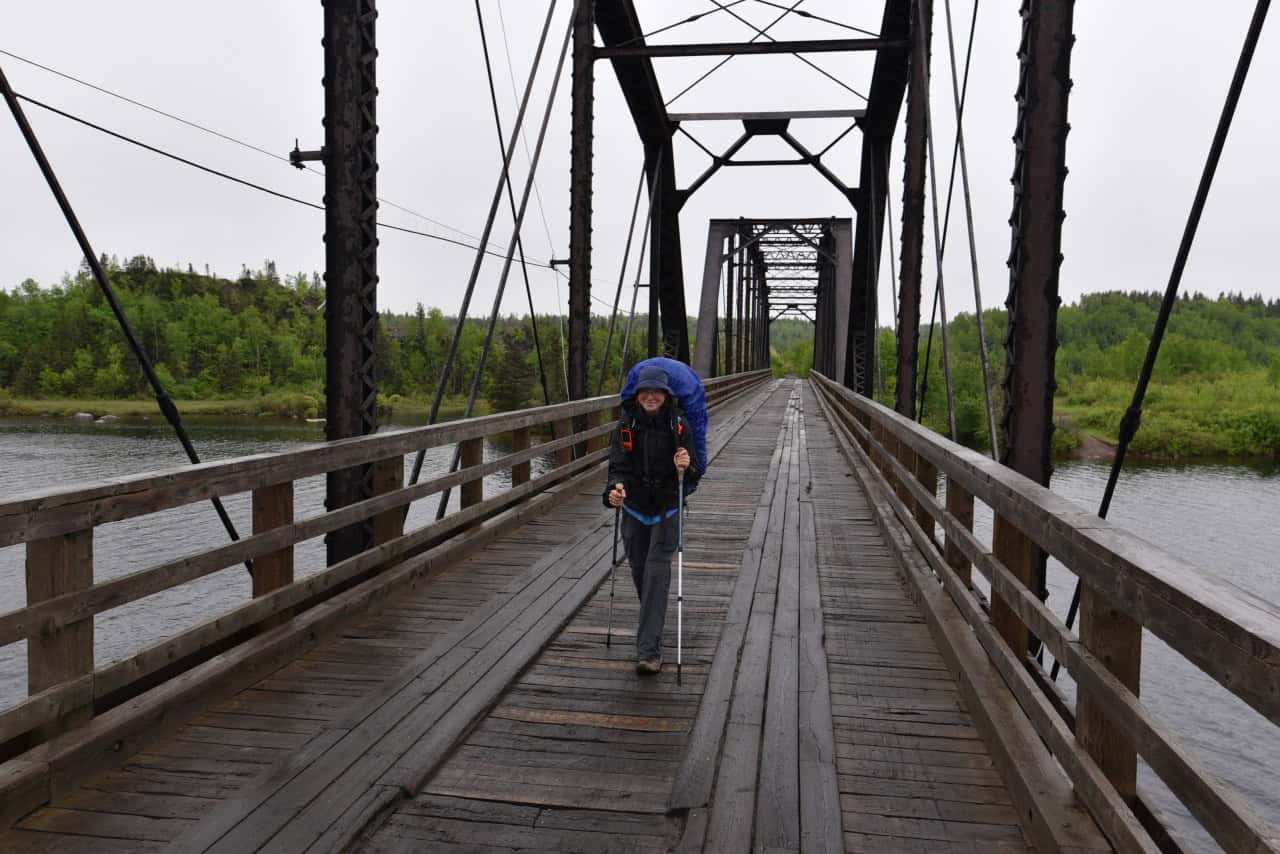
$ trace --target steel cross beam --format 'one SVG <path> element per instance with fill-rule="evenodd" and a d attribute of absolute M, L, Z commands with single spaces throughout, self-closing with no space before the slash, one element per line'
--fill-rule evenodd
<path fill-rule="evenodd" d="M 901 41 L 880 38 L 841 39 L 719 43 L 698 43 L 659 45 L 633 44 L 597 47 L 595 53 L 598 58 L 655 58 L 792 54 L 834 52 L 867 52 L 904 46 Z"/>

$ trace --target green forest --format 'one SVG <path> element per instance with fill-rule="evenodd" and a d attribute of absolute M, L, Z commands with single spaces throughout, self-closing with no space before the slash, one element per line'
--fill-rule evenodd
<path fill-rule="evenodd" d="M 1280 457 L 1280 301 L 1223 292 L 1216 299 L 1197 293 L 1181 297 L 1174 308 L 1145 401 L 1140 429 L 1130 450 L 1148 458 L 1222 457 Z M 1055 449 L 1061 454 L 1071 453 L 1088 435 L 1114 445 L 1120 419 L 1130 402 L 1159 309 L 1161 294 L 1102 292 L 1083 296 L 1078 303 L 1059 307 L 1055 405 Z M 962 313 L 947 325 L 958 440 L 972 447 L 986 449 L 989 443 L 976 317 Z M 940 432 L 948 432 L 947 401 L 940 328 L 935 327 L 931 346 L 928 326 L 921 329 L 919 366 L 926 424 Z M 1003 407 L 1000 385 L 1005 371 L 1004 341 L 1008 318 L 1003 308 L 984 311 L 997 429 Z M 891 406 L 895 395 L 896 342 L 892 330 L 882 329 L 879 335 L 880 400 Z M 775 372 L 803 373 L 812 360 L 812 338 L 774 354 Z"/>
<path fill-rule="evenodd" d="M 101 260 L 119 300 L 166 388 L 178 401 L 219 401 L 203 411 L 314 417 L 323 411 L 324 288 L 318 274 L 279 275 L 271 261 L 260 270 L 243 269 L 238 279 L 227 279 L 187 270 L 158 268 L 152 259 L 141 255 L 122 262 L 105 255 Z M 50 288 L 28 279 L 10 292 L 0 291 L 0 411 L 29 414 L 48 410 L 58 401 L 71 401 L 58 412 L 90 400 L 147 400 L 150 391 L 107 303 L 86 269 Z M 547 388 L 545 399 L 529 317 L 500 317 L 486 365 L 477 413 L 567 400 L 560 317 L 536 317 Z M 380 407 L 414 412 L 426 409 L 435 390 L 457 320 L 420 304 L 414 314 L 382 313 L 378 341 Z M 472 319 L 465 324 L 446 387 L 446 412 L 460 411 L 481 353 L 487 321 Z M 617 390 L 627 317 L 618 318 L 603 391 Z M 591 385 L 596 385 L 608 335 L 608 318 L 594 317 L 592 326 Z M 648 316 L 636 316 L 627 356 L 633 362 L 640 354 Z"/>
<path fill-rule="evenodd" d="M 187 270 L 161 268 L 145 255 L 122 261 L 105 255 L 102 260 L 123 307 L 167 388 L 186 410 L 314 417 L 323 412 L 323 286 L 317 274 L 279 274 L 271 262 L 230 279 Z M 1215 298 L 1196 293 L 1179 299 L 1166 335 L 1133 451 L 1149 457 L 1275 456 L 1280 448 L 1280 301 L 1223 292 Z M 108 306 L 85 269 L 48 288 L 30 279 L 0 294 L 0 411 L 18 414 L 76 411 L 147 411 L 150 392 Z M 1088 295 L 1059 309 L 1055 445 L 1066 453 L 1088 436 L 1112 443 L 1141 365 L 1160 302 L 1159 294 L 1106 292 Z M 378 368 L 382 411 L 417 413 L 428 407 L 456 324 L 439 310 L 420 306 L 411 314 L 384 313 L 380 320 Z M 543 403 L 544 397 L 528 315 L 500 318 L 481 389 L 480 411 L 499 411 Z M 975 448 L 989 444 L 975 316 L 962 313 L 948 327 L 958 438 Z M 806 375 L 813 358 L 813 326 L 806 321 L 785 318 L 770 328 L 774 372 Z M 926 423 L 943 432 L 948 424 L 941 338 L 922 328 L 920 362 Z M 446 414 L 460 411 L 481 353 L 486 321 L 468 320 L 446 387 Z M 549 401 L 566 400 L 561 317 L 536 317 Z M 999 389 L 1004 367 L 1005 311 L 995 308 L 984 313 L 998 421 L 1002 406 Z M 895 340 L 891 329 L 879 331 L 882 401 L 894 399 Z M 627 318 L 619 317 L 602 391 L 616 390 L 623 362 L 621 347 Z M 591 385 L 596 385 L 608 331 L 608 318 L 592 318 Z M 639 358 L 648 317 L 636 316 L 626 364 Z"/>

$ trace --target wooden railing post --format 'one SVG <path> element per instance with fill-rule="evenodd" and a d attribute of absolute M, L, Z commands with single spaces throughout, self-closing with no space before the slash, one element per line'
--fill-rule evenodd
<path fill-rule="evenodd" d="M 969 531 L 973 531 L 974 511 L 974 496 L 963 488 L 954 478 L 948 477 L 946 491 L 946 509 L 956 522 Z M 964 553 L 955 543 L 949 534 L 945 539 L 944 557 L 947 563 L 957 574 L 966 587 L 971 586 L 971 565 Z"/>
<path fill-rule="evenodd" d="M 1011 522 L 997 513 L 994 520 L 993 543 L 993 553 L 1025 587 L 1029 584 L 1034 556 L 1034 543 Z M 990 615 L 993 625 L 1021 660 L 1028 650 L 1029 633 L 1027 627 L 999 594 L 993 591 L 991 600 Z"/>
<path fill-rule="evenodd" d="M 88 529 L 28 542 L 26 548 L 26 585 L 28 606 L 61 595 L 87 589 L 93 585 L 93 529 Z M 55 629 L 31 636 L 27 641 L 28 663 L 28 692 L 32 695 L 92 672 L 94 668 L 94 619 L 89 617 Z M 36 730 L 35 736 L 45 739 L 88 721 L 92 716 L 92 703 L 64 711 L 65 713 Z"/>
<path fill-rule="evenodd" d="M 1103 597 L 1084 583 L 1082 587 L 1079 630 L 1081 642 L 1137 697 L 1139 693 L 1141 664 L 1142 628 L 1140 624 L 1110 606 Z M 1077 741 L 1088 751 L 1125 801 L 1133 805 L 1136 793 L 1137 755 L 1135 745 L 1106 714 L 1104 704 L 1082 685 L 1078 692 L 1075 729 Z"/>
<path fill-rule="evenodd" d="M 395 491 L 404 487 L 404 457 L 397 456 L 378 461 L 373 464 L 373 492 L 375 496 Z M 398 538 L 403 535 L 405 519 L 407 515 L 407 508 L 402 507 L 386 511 L 373 517 L 373 544 L 377 546 Z"/>
<path fill-rule="evenodd" d="M 459 442 L 460 454 L 460 465 L 463 469 L 481 465 L 483 461 L 483 438 L 475 438 Z M 478 503 L 483 500 L 483 478 L 477 478 L 462 484 L 460 488 L 461 506 L 464 509 Z"/>
<path fill-rule="evenodd" d="M 915 454 L 915 466 L 914 470 L 917 481 L 932 495 L 936 496 L 938 485 L 938 472 L 936 467 L 926 458 L 922 455 Z M 934 540 L 935 521 L 929 507 L 925 503 L 915 502 L 915 519 L 930 539 Z"/>
<path fill-rule="evenodd" d="M 294 520 L 294 487 L 291 480 L 253 490 L 252 496 L 252 512 L 253 534 L 261 534 L 282 526 L 291 525 Z M 292 583 L 294 579 L 294 550 L 291 545 L 279 550 L 257 557 L 253 562 L 252 593 L 255 598 L 265 595 Z M 279 624 L 281 618 L 277 617 L 262 624 L 264 629 Z"/>
<path fill-rule="evenodd" d="M 514 454 L 530 448 L 530 430 L 526 428 L 519 428 L 512 431 L 511 449 Z M 518 486 L 529 481 L 531 477 L 531 462 L 527 461 L 513 466 L 511 470 L 511 486 Z"/>
<path fill-rule="evenodd" d="M 572 419 L 561 419 L 553 422 L 553 437 L 558 439 L 567 437 L 573 434 Z M 568 465 L 572 460 L 572 445 L 555 450 L 554 462 L 557 467 Z"/>

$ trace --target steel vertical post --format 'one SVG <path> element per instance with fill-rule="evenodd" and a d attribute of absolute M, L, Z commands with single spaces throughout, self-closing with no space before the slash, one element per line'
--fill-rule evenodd
<path fill-rule="evenodd" d="M 594 93 L 594 2 L 582 0 L 574 4 L 572 61 L 569 292 L 568 391 L 569 399 L 581 399 L 588 395 L 588 366 L 590 351 L 590 318 Z"/>
<path fill-rule="evenodd" d="M 927 47 L 930 42 L 932 7 L 931 0 L 913 4 L 910 14 L 911 47 L 906 119 L 905 164 L 902 213 L 902 254 L 900 266 L 897 385 L 895 407 L 898 412 L 914 419 L 916 408 L 915 396 L 917 372 L 923 254 L 926 162 L 926 116 L 928 81 L 925 72 L 928 66 Z M 924 38 L 917 37 L 922 27 Z"/>
<path fill-rule="evenodd" d="M 739 268 L 738 260 L 741 235 L 739 229 L 734 229 L 730 234 L 727 264 L 727 273 L 725 295 L 726 304 L 724 334 L 724 374 L 728 375 L 736 372 L 735 361 L 737 349 L 734 334 L 735 316 L 734 312 L 735 292 Z"/>
<path fill-rule="evenodd" d="M 377 427 L 376 392 L 377 283 L 376 112 L 376 85 L 375 0 L 324 0 L 325 177 L 326 321 L 326 439 L 331 441 L 374 433 Z M 332 510 L 372 496 L 372 467 L 362 466 L 329 473 L 326 480 L 326 509 Z M 364 550 L 373 541 L 370 523 L 343 528 L 326 536 L 328 561 L 332 564 Z"/>
<path fill-rule="evenodd" d="M 1023 1 L 1021 12 L 1023 23 L 1015 135 L 1014 202 L 1011 220 L 1010 284 L 1006 305 L 1010 322 L 1005 340 L 1006 372 L 1003 381 L 1005 407 L 1001 424 L 1003 439 L 1001 462 L 1046 487 L 1050 481 L 1057 338 L 1056 329 L 1061 251 L 1068 105 L 1073 2 Z M 1029 544 L 1008 542 L 1009 554 L 1024 554 L 1029 559 L 1025 568 L 1010 564 L 1043 597 L 1045 554 Z M 993 602 L 992 619 L 1015 647 L 1026 644 L 1026 631 L 1002 602 Z M 1018 539 L 1023 535 L 1012 533 L 999 540 Z"/>

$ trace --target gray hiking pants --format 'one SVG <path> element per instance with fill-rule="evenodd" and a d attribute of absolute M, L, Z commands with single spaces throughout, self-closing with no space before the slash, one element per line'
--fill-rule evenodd
<path fill-rule="evenodd" d="M 622 511 L 622 535 L 640 605 L 640 614 L 637 632 L 637 659 L 645 659 L 660 655 L 671 577 L 671 564 L 678 545 L 678 513 L 651 526 L 647 526 Z"/>

